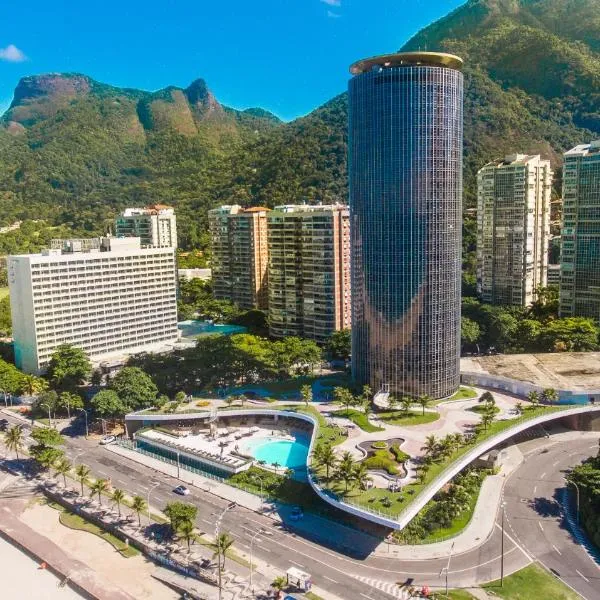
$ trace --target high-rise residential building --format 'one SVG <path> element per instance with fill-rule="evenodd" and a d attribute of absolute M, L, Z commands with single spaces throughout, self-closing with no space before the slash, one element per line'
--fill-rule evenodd
<path fill-rule="evenodd" d="M 143 247 L 177 248 L 178 242 L 177 237 L 176 216 L 173 208 L 165 205 L 157 204 L 142 208 L 127 208 L 116 220 L 116 237 L 139 237 Z"/>
<path fill-rule="evenodd" d="M 102 238 L 90 240 L 54 240 L 52 248 L 39 254 L 9 256 L 7 260 L 16 366 L 29 373 L 39 373 L 45 370 L 54 351 L 60 344 L 69 344 L 83 349 L 95 364 L 138 352 L 164 349 L 178 340 L 176 290 L 175 248 L 141 248 L 140 238 Z"/>
<path fill-rule="evenodd" d="M 350 246 L 349 215 L 347 206 L 337 205 L 292 205 L 276 207 L 268 216 L 269 276 L 269 315 L 270 333 L 273 337 L 298 336 L 313 339 L 320 343 L 325 342 L 333 331 L 351 327 L 350 276 Z"/>
<path fill-rule="evenodd" d="M 361 60 L 351 66 L 352 78 L 349 83 L 349 173 L 352 250 L 352 372 L 356 383 L 368 384 L 374 389 L 415 396 L 426 394 L 438 398 L 451 395 L 459 384 L 461 265 L 463 84 L 462 60 L 454 55 L 426 52 L 406 52 Z"/>
<path fill-rule="evenodd" d="M 212 258 L 212 276 L 213 294 L 216 299 L 229 300 L 246 309 L 257 308 L 266 310 L 268 305 L 268 278 L 267 269 L 268 257 L 267 234 L 267 215 L 269 209 L 260 207 L 243 208 L 237 204 L 208 210 L 209 227 L 211 236 Z"/>
<path fill-rule="evenodd" d="M 552 177 L 550 162 L 537 155 L 514 154 L 487 164 L 478 173 L 477 246 L 477 289 L 482 300 L 493 304 L 529 306 L 534 302 L 536 289 L 547 285 L 548 253 L 550 230 L 550 208 Z"/>
<path fill-rule="evenodd" d="M 600 140 L 579 145 L 564 154 L 563 183 L 563 221 L 561 238 L 560 309 L 561 316 L 579 316 L 593 318 L 596 322 L 600 322 Z"/>

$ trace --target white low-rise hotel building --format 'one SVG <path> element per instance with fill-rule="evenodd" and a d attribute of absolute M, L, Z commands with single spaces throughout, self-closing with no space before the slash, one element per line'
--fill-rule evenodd
<path fill-rule="evenodd" d="M 139 238 L 107 238 L 80 240 L 54 240 L 51 248 L 39 254 L 9 256 L 7 260 L 16 365 L 27 373 L 39 373 L 45 370 L 54 351 L 60 344 L 69 344 L 83 349 L 95 364 L 140 352 L 164 349 L 177 341 L 176 274 L 174 248 L 142 248 Z"/>

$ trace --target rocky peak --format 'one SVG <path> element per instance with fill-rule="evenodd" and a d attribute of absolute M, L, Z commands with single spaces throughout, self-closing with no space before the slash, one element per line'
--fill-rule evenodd
<path fill-rule="evenodd" d="M 209 89 L 206 83 L 203 79 L 195 79 L 184 91 L 185 94 L 190 104 L 193 107 L 203 112 L 208 111 L 222 111 L 222 107 L 215 97 Z"/>
<path fill-rule="evenodd" d="M 69 98 L 88 94 L 91 88 L 91 80 L 84 75 L 74 74 L 49 73 L 46 74 L 30 76 L 21 78 L 15 89 L 13 101 L 11 107 L 36 100 L 41 97 L 64 97 Z"/>

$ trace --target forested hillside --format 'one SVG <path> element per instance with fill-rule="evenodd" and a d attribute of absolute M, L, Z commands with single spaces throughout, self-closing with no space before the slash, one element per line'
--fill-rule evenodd
<path fill-rule="evenodd" d="M 159 201 L 177 206 L 182 245 L 188 249 L 206 245 L 206 210 L 219 203 L 266 204 L 346 199 L 346 139 L 347 101 L 344 93 L 302 118 L 285 124 L 259 108 L 239 112 L 222 106 L 201 79 L 184 89 L 171 87 L 153 93 L 112 87 L 78 74 L 50 74 L 23 79 L 18 85 L 12 105 L 0 124 L 0 226 L 24 219 L 44 219 L 47 226 L 65 225 L 78 235 L 106 232 L 116 211 L 123 206 Z M 465 59 L 465 207 L 474 206 L 476 170 L 484 163 L 508 152 L 540 152 L 560 167 L 560 153 L 569 147 L 600 136 L 600 0 L 473 0 L 417 34 L 402 49 L 442 50 L 457 53 Z M 470 223 L 465 238 L 466 249 L 473 249 Z"/>

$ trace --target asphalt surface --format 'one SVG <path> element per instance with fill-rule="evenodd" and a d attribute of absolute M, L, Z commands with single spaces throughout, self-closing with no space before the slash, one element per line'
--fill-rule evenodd
<path fill-rule="evenodd" d="M 342 598 L 350 600 L 387 600 L 393 597 L 402 597 L 395 583 L 413 579 L 413 585 L 445 586 L 446 581 L 445 570 L 448 566 L 448 587 L 468 587 L 499 578 L 503 562 L 505 576 L 520 569 L 537 558 L 588 600 L 600 600 L 600 570 L 564 527 L 555 496 L 557 488 L 564 487 L 562 470 L 575 465 L 597 450 L 597 442 L 589 440 L 554 444 L 552 440 L 538 439 L 520 444 L 527 459 L 510 477 L 505 488 L 505 520 L 504 561 L 501 557 L 502 539 L 502 511 L 498 512 L 495 530 L 474 550 L 443 559 L 415 560 L 381 556 L 366 556 L 374 541 L 372 536 L 329 522 L 328 529 L 334 544 L 346 539 L 345 547 L 352 546 L 355 552 L 340 551 L 314 542 L 289 523 L 291 530 L 285 530 L 275 525 L 272 518 L 238 507 L 225 513 L 221 527 L 230 533 L 247 553 L 251 536 L 263 527 L 271 533 L 260 537 L 261 543 L 254 543 L 254 556 L 282 572 L 293 566 L 310 572 L 316 585 Z M 176 479 L 109 452 L 95 441 L 87 441 L 81 437 L 68 437 L 66 451 L 74 462 L 87 464 L 95 475 L 111 478 L 113 485 L 129 492 L 147 497 L 147 490 L 152 486 L 150 502 L 153 507 L 163 508 L 167 502 L 180 498 L 171 491 L 179 483 Z M 213 535 L 217 519 L 229 502 L 197 488 L 191 488 L 191 494 L 184 499 L 198 506 L 198 528 Z"/>

